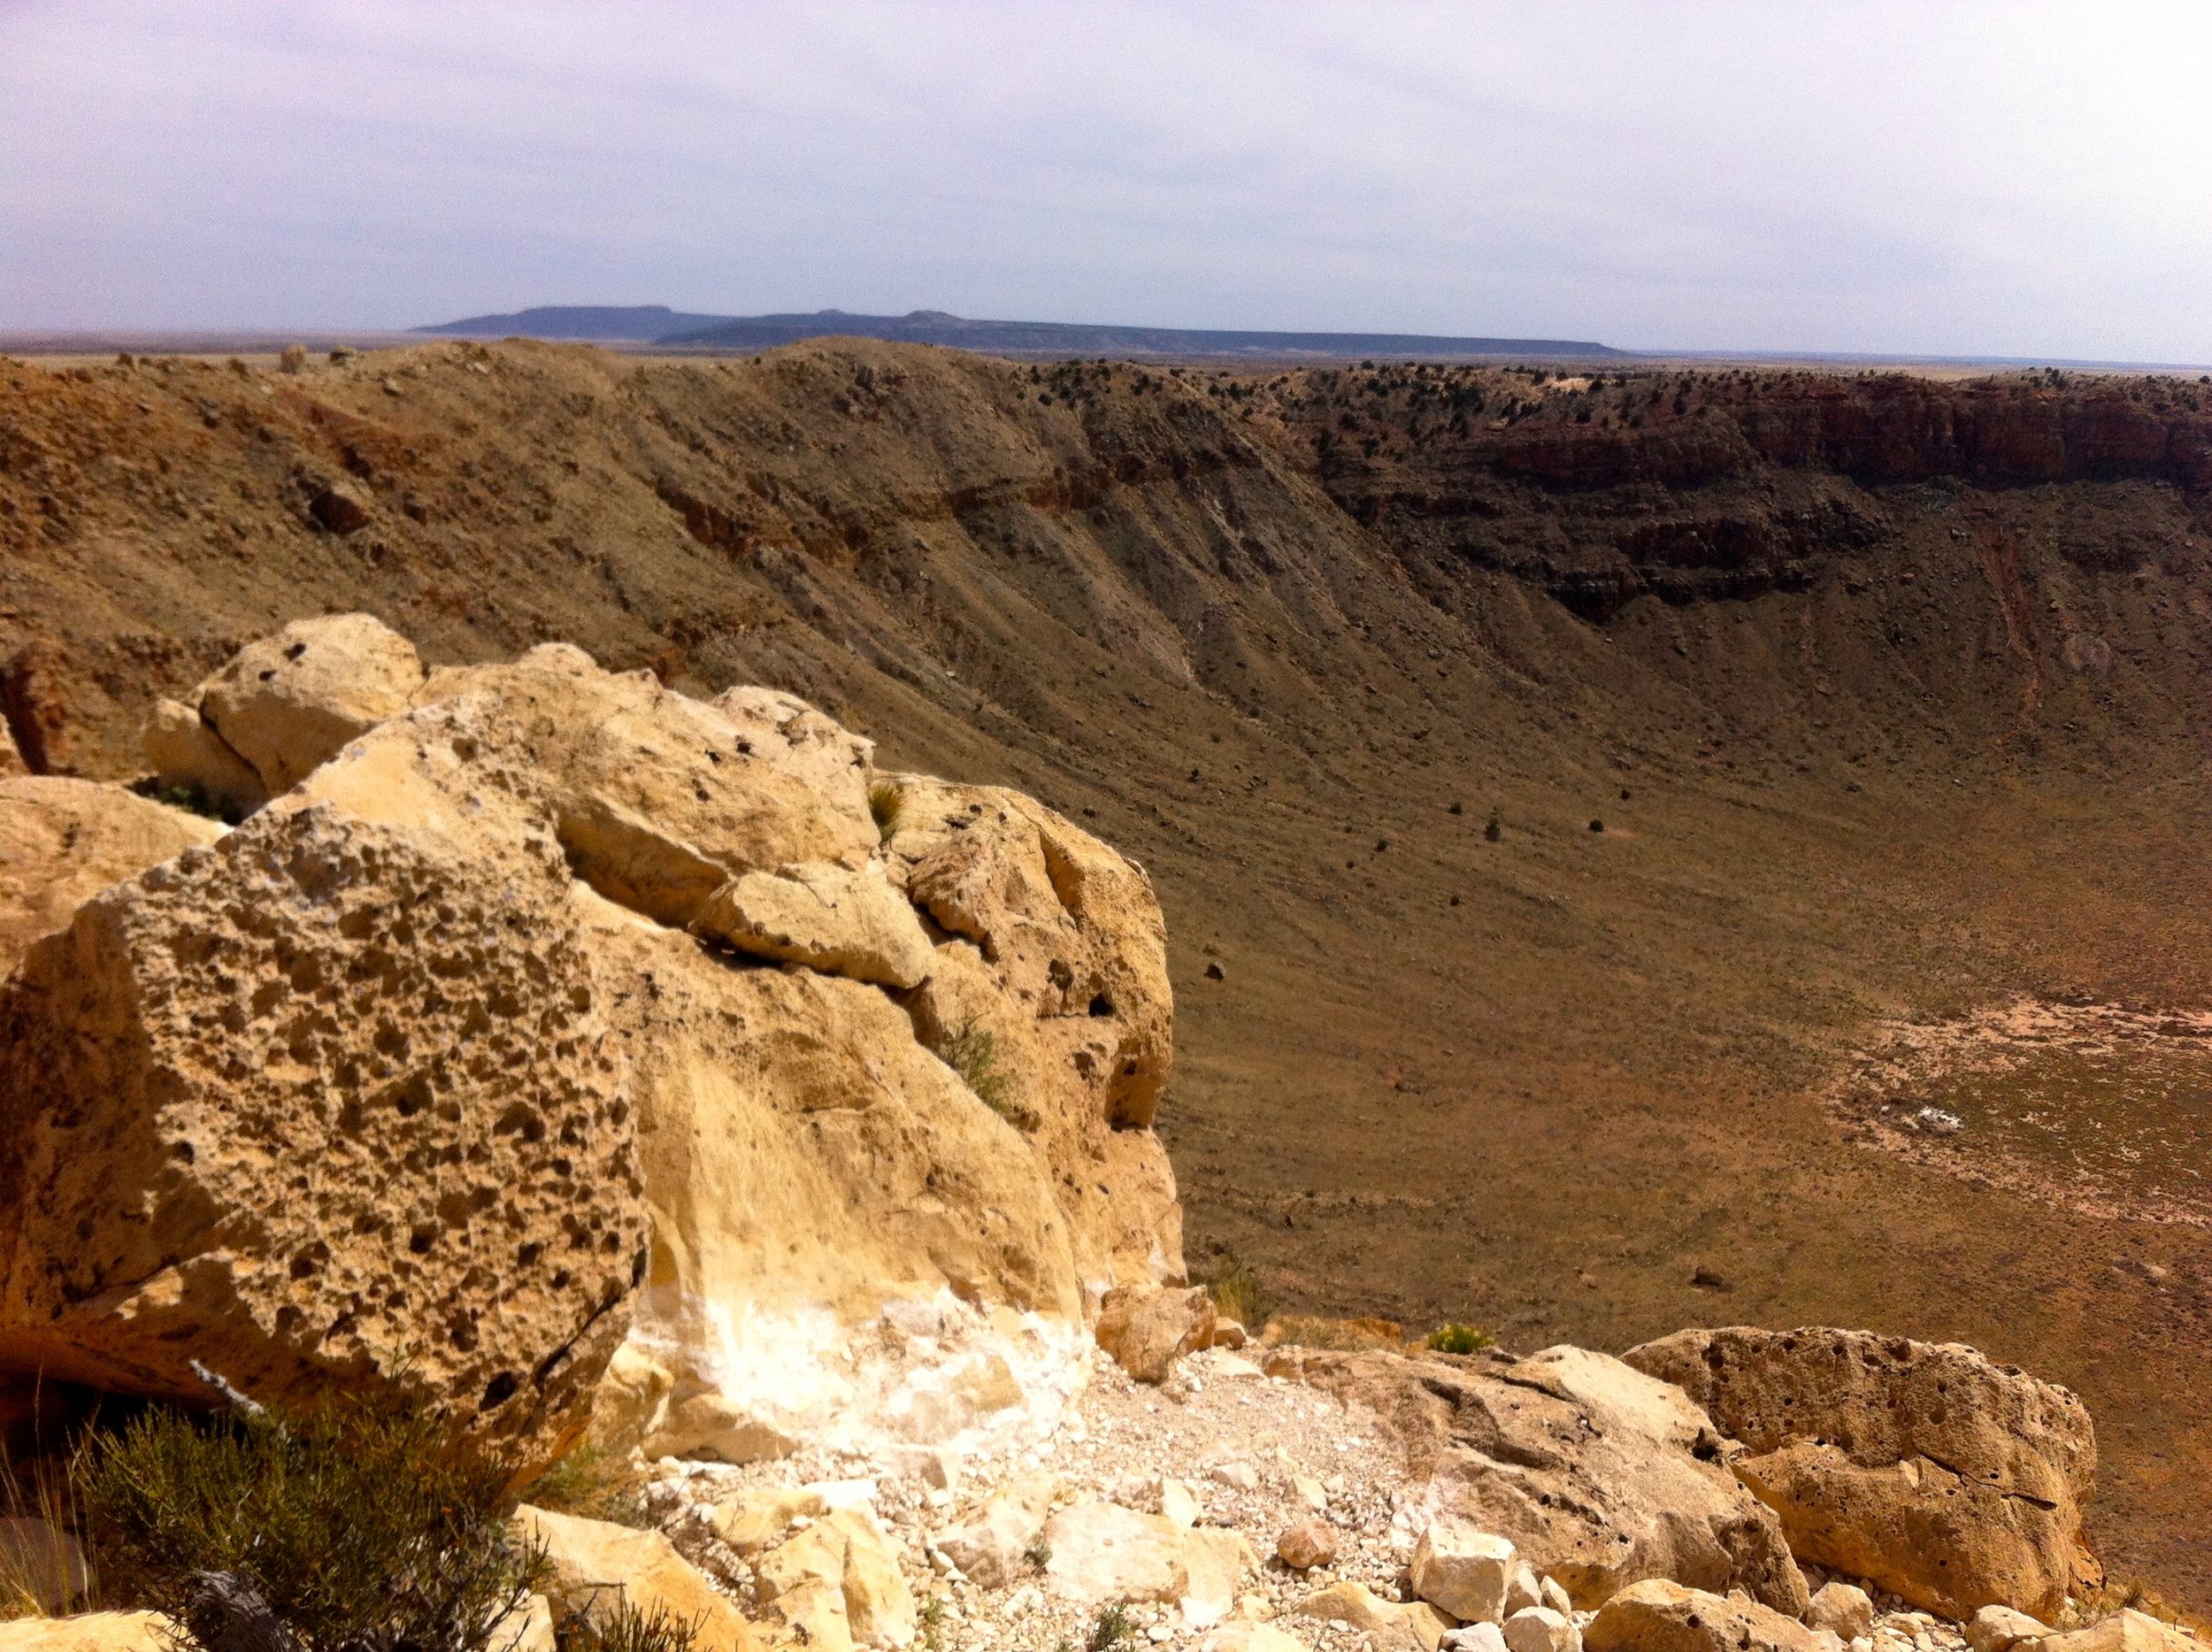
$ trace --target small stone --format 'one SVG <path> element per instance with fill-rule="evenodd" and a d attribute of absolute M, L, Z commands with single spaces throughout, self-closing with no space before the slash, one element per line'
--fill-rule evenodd
<path fill-rule="evenodd" d="M 1540 1590 L 1542 1604 L 1564 1616 L 1571 1617 L 1574 1609 L 1570 1596 L 1564 1587 L 1553 1578 L 1548 1575 L 1540 1579 Z"/>
<path fill-rule="evenodd" d="M 1338 1555 L 1337 1535 L 1327 1521 L 1310 1518 L 1293 1524 L 1279 1534 L 1275 1549 L 1285 1564 L 1301 1571 L 1333 1564 Z"/>
<path fill-rule="evenodd" d="M 1571 1616 L 1541 1605 L 1520 1610 L 1507 1618 L 1502 1627 L 1502 1636 L 1509 1652 L 1581 1652 L 1581 1636 Z"/>
<path fill-rule="evenodd" d="M 1964 1626 L 1964 1639 L 1973 1652 L 2008 1652 L 2017 1642 L 2046 1637 L 2053 1632 L 2031 1615 L 2001 1605 L 1987 1605 L 1978 1610 Z M 1821 1595 L 1815 1595 L 1815 1604 L 1817 1608 Z"/>
<path fill-rule="evenodd" d="M 1804 1620 L 1810 1627 L 1832 1631 L 1846 1642 L 1869 1633 L 1873 1621 L 1873 1604 L 1865 1591 L 1839 1580 L 1828 1582 L 1814 1594 Z M 2039 1625 L 2035 1633 L 2042 1633 Z"/>
<path fill-rule="evenodd" d="M 1187 1528 L 1196 1525 L 1202 1511 L 1195 1491 L 1186 1482 L 1171 1477 L 1164 1477 L 1159 1483 L 1159 1498 L 1160 1512 L 1175 1524 Z"/>
<path fill-rule="evenodd" d="M 1303 1505 L 1317 1514 L 1325 1513 L 1329 1506 L 1329 1496 L 1325 1487 L 1318 1480 L 1310 1476 L 1294 1475 L 1292 1482 L 1294 1493 Z"/>
<path fill-rule="evenodd" d="M 1508 1581 L 1503 1605 L 1503 1615 L 1509 1618 L 1515 1613 L 1542 1605 L 1540 1589 L 1536 1574 L 1531 1567 L 1524 1564 L 1515 1568 Z"/>
<path fill-rule="evenodd" d="M 1509 1652 L 1500 1625 L 1487 1622 L 1477 1622 L 1450 1632 L 1443 1637 L 1440 1646 L 1450 1652 Z"/>
<path fill-rule="evenodd" d="M 1222 964 L 1217 960 L 1208 964 L 1204 972 L 1205 979 L 1215 981 L 1223 981 L 1225 978 L 1225 972 Z"/>
<path fill-rule="evenodd" d="M 1259 1482 L 1256 1471 L 1247 1463 L 1233 1461 L 1216 1465 L 1210 1471 L 1210 1478 L 1219 1484 L 1239 1490 L 1250 1491 L 1257 1489 Z"/>

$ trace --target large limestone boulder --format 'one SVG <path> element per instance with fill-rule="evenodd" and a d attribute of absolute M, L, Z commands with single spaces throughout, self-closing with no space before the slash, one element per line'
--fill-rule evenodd
<path fill-rule="evenodd" d="M 2204 1642 L 2145 1612 L 2131 1608 L 2113 1613 L 2082 1629 L 2018 1643 L 2036 1652 L 2200 1652 Z"/>
<path fill-rule="evenodd" d="M 1064 1218 L 1030 1145 L 914 1039 L 907 1014 L 878 987 L 806 970 L 751 967 L 710 953 L 692 938 L 600 905 L 593 947 L 636 1098 L 640 1158 L 655 1237 L 634 1334 L 675 1377 L 675 1393 L 657 1448 L 734 1459 L 781 1454 L 774 1441 L 837 1434 L 859 1449 L 891 1441 L 947 1444 L 999 1414 L 1056 1405 L 1076 1381 L 1083 1302 Z M 927 1338 L 928 1358 L 908 1356 L 917 1336 Z"/>
<path fill-rule="evenodd" d="M 649 672 L 607 673 L 573 647 L 543 644 L 509 664 L 440 669 L 420 687 L 413 710 L 390 718 L 311 776 L 296 801 L 335 803 L 364 818 L 426 825 L 492 851 L 516 841 L 549 834 L 578 875 L 610 901 L 670 926 L 686 926 L 731 877 L 812 861 L 864 866 L 879 836 L 864 806 L 820 794 L 759 749 L 724 712 L 664 688 Z"/>
<path fill-rule="evenodd" d="M 868 792 L 874 742 L 851 733 L 796 695 L 765 687 L 738 685 L 716 696 L 711 704 L 734 724 L 757 756 L 826 799 L 846 815 L 870 813 Z"/>
<path fill-rule="evenodd" d="M 1003 1588 L 1016 1582 L 1026 1566 L 1025 1554 L 1042 1529 L 1051 1503 L 1062 1490 L 1063 1481 L 1057 1474 L 1037 1472 L 1016 1478 L 989 1498 L 975 1519 L 940 1534 L 933 1546 L 972 1581 L 985 1588 Z"/>
<path fill-rule="evenodd" d="M 1722 1594 L 1734 1588 L 1794 1617 L 1810 1600 L 1776 1516 L 1720 1466 L 1721 1441 L 1682 1392 L 1604 1355 L 1563 1346 L 1517 1360 L 1498 1353 L 1465 1358 L 1385 1353 L 1327 1353 L 1285 1347 L 1269 1354 L 1268 1372 L 1309 1381 L 1379 1413 L 1404 1443 L 1409 1473 L 1425 1479 L 1416 1507 L 1427 1520 L 1455 1520 L 1509 1540 L 1523 1561 L 1562 1584 L 1577 1609 L 1593 1610 L 1631 1582 L 1659 1577 Z"/>
<path fill-rule="evenodd" d="M 1172 1288 L 1145 1283 L 1115 1287 L 1104 1295 L 1094 1332 L 1096 1341 L 1137 1381 L 1156 1384 L 1164 1381 L 1178 1359 L 1196 1349 L 1209 1346 L 1217 1315 L 1210 1294 L 1202 1287 Z"/>
<path fill-rule="evenodd" d="M 223 835 L 220 824 L 161 804 L 115 787 L 63 777 L 0 778 L 0 976 L 4 976 L 34 941 L 65 927 L 83 902 L 112 885 Z"/>
<path fill-rule="evenodd" d="M 1085 1499 L 1056 1512 L 1044 1526 L 1043 1541 L 1050 1555 L 1044 1566 L 1045 1587 L 1056 1598 L 1087 1606 L 1109 1602 L 1154 1602 L 1176 1603 L 1187 1624 L 1198 1627 L 1220 1622 L 1234 1604 L 1242 1578 L 1259 1563 L 1248 1545 L 1235 1531 L 1181 1526 L 1165 1516 L 1135 1511 L 1102 1500 Z"/>
<path fill-rule="evenodd" d="M 1755 1602 L 1732 1595 L 1724 1597 L 1655 1578 L 1632 1584 L 1609 1597 L 1583 1634 L 1586 1652 L 1821 1652 L 1822 1640 L 1801 1622 Z"/>
<path fill-rule="evenodd" d="M 197 1361 L 259 1401 L 299 1401 L 331 1385 L 380 1379 L 409 1382 L 525 1462 L 541 1461 L 584 1425 L 594 1384 L 623 1333 L 647 1238 L 626 1097 L 557 854 L 485 865 L 431 834 L 312 810 L 270 813 L 90 899 L 65 931 L 36 944 L 0 992 L 0 1365 L 18 1381 L 64 1379 L 112 1390 L 205 1401 Z"/>
<path fill-rule="evenodd" d="M 915 987 L 928 976 L 935 957 L 928 938 L 908 900 L 887 882 L 879 867 L 854 871 L 833 864 L 814 863 L 788 866 L 777 872 L 749 872 L 731 880 L 714 894 L 691 925 L 695 932 L 743 953 L 896 988 Z"/>
<path fill-rule="evenodd" d="M 286 791 L 360 734 L 404 710 L 423 682 L 424 668 L 412 643 L 370 615 L 352 613 L 296 620 L 269 638 L 250 643 L 197 689 L 193 707 L 227 747 L 254 768 L 271 795 Z"/>
<path fill-rule="evenodd" d="M 582 1617 L 603 1627 L 624 1603 L 649 1617 L 659 1611 L 696 1627 L 695 1652 L 756 1652 L 760 1644 L 741 1611 L 677 1551 L 665 1534 L 555 1512 L 524 1504 L 517 1510 L 513 1526 L 519 1539 L 544 1544 L 549 1571 L 543 1587 L 557 1618 Z"/>
<path fill-rule="evenodd" d="M 2056 1615 L 2086 1555 L 2080 1513 L 2094 1483 L 2095 1444 L 2087 1410 L 2070 1391 L 1995 1364 L 1971 1348 L 1817 1327 L 1783 1332 L 1739 1327 L 1686 1331 L 1631 1350 L 1629 1363 L 1685 1390 L 1723 1431 L 1749 1448 L 1732 1464 L 1736 1475 L 1779 1514 L 1793 1550 L 1805 1559 L 1878 1584 L 1919 1606 L 1959 1619 L 1988 1604 L 2006 1605 L 2047 1620 Z"/>

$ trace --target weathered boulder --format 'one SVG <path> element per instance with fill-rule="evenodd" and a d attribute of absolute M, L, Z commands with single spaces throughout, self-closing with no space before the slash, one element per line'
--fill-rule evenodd
<path fill-rule="evenodd" d="M 887 841 L 891 874 L 943 930 L 967 944 L 940 949 L 940 964 L 912 1004 L 918 1035 L 940 1054 L 964 1026 L 989 1032 L 1020 1106 L 1041 1120 L 1034 1139 L 1041 1156 L 1068 1173 L 1054 1177 L 1055 1192 L 1067 1212 L 1081 1276 L 1095 1288 L 1144 1280 L 1182 1280 L 1181 1223 L 1172 1171 L 1151 1126 L 1171 1064 L 1172 996 L 1167 978 L 1164 922 L 1148 880 L 1141 869 L 1043 805 L 1013 792 L 905 775 L 879 777 L 900 791 L 896 828 Z"/>
<path fill-rule="evenodd" d="M 1292 1523 L 1277 1536 L 1276 1555 L 1288 1567 L 1302 1571 L 1334 1564 L 1339 1549 L 1337 1534 L 1328 1522 L 1317 1517 Z"/>
<path fill-rule="evenodd" d="M 1571 1615 L 1540 1605 L 1517 1610 L 1502 1625 L 1502 1636 L 1509 1652 L 1580 1652 L 1582 1637 Z"/>
<path fill-rule="evenodd" d="M 1048 1509 L 1064 1484 L 1057 1474 L 1039 1472 L 1018 1478 L 988 1499 L 976 1520 L 940 1534 L 933 1546 L 973 1582 L 987 1588 L 1004 1587 L 1017 1580 L 1026 1567 L 1025 1553 L 1043 1528 Z"/>
<path fill-rule="evenodd" d="M 818 1489 L 812 1487 L 788 1487 L 770 1486 L 740 1491 L 714 1507 L 709 1521 L 717 1536 L 741 1556 L 749 1556 L 780 1542 L 797 1518 L 815 1518 L 828 1513 L 827 1502 Z"/>
<path fill-rule="evenodd" d="M 468 829 L 489 840 L 550 833 L 576 873 L 609 900 L 667 925 L 685 926 L 732 876 L 811 861 L 864 865 L 878 839 L 864 803 L 821 794 L 762 749 L 724 711 L 664 688 L 649 672 L 607 673 L 576 648 L 548 643 L 507 663 L 434 671 L 413 696 L 414 709 L 388 721 L 314 777 L 308 795 L 341 803 L 365 818 L 438 822 L 450 834 Z"/>
<path fill-rule="evenodd" d="M 1219 1622 L 1234 1604 L 1240 1583 L 1258 1559 L 1237 1533 L 1218 1528 L 1184 1528 L 1164 1516 L 1142 1513 L 1095 1499 L 1079 1502 L 1055 1513 L 1043 1528 L 1043 1541 L 1051 1552 L 1044 1568 L 1046 1590 L 1061 1599 L 1086 1605 L 1104 1602 L 1170 1602 L 1177 1603 L 1187 1623 L 1200 1626 Z"/>
<path fill-rule="evenodd" d="M 1509 1539 L 1523 1559 L 1560 1582 L 1579 1609 L 1592 1610 L 1628 1582 L 1664 1577 L 1719 1592 L 1737 1588 L 1794 1617 L 1810 1598 L 1775 1516 L 1719 1464 L 1721 1441 L 1682 1392 L 1601 1354 L 1559 1347 L 1518 1360 L 1495 1352 L 1468 1357 L 1277 1348 L 1268 1357 L 1269 1372 L 1300 1378 L 1378 1411 L 1402 1441 L 1410 1473 L 1426 1479 L 1419 1502 L 1430 1519 L 1455 1518 Z"/>
<path fill-rule="evenodd" d="M 1410 1564 L 1410 1579 L 1417 1594 L 1462 1622 L 1482 1621 L 1502 1623 L 1506 1614 L 1507 1592 L 1517 1565 L 1515 1548 L 1509 1541 L 1459 1520 L 1447 1518 L 1432 1522 L 1418 1538 Z"/>
<path fill-rule="evenodd" d="M 875 866 L 856 871 L 833 864 L 809 862 L 771 872 L 749 872 L 730 880 L 711 895 L 690 925 L 694 932 L 746 954 L 901 989 L 915 987 L 929 975 L 935 954 L 911 906 Z"/>
<path fill-rule="evenodd" d="M 1753 1601 L 1733 1594 L 1724 1597 L 1660 1579 L 1649 1579 L 1627 1586 L 1609 1597 L 1583 1633 L 1586 1652 L 1821 1652 L 1816 1633 L 1796 1619 Z"/>
<path fill-rule="evenodd" d="M 165 697 L 156 702 L 142 726 L 142 749 L 152 774 L 165 788 L 174 788 L 202 799 L 228 819 L 242 819 L 266 803 L 270 791 L 258 772 L 220 737 L 197 710 Z"/>
<path fill-rule="evenodd" d="M 1216 1311 L 1210 1294 L 1203 1287 L 1170 1288 L 1147 1283 L 1118 1287 L 1105 1293 L 1094 1333 L 1098 1343 L 1136 1380 L 1156 1384 L 1164 1380 L 1178 1358 L 1209 1345 Z"/>
<path fill-rule="evenodd" d="M 1364 1584 L 1343 1580 L 1307 1596 L 1295 1608 L 1299 1615 L 1325 1623 L 1341 1623 L 1371 1638 L 1375 1652 L 1435 1652 L 1446 1633 L 1453 1628 L 1453 1622 L 1424 1600 L 1403 1603 L 1380 1600 Z"/>
<path fill-rule="evenodd" d="M 2159 1619 L 2135 1609 L 2124 1609 L 2082 1629 L 2018 1643 L 2031 1652 L 2201 1652 L 2202 1641 L 2185 1634 Z"/>
<path fill-rule="evenodd" d="M 102 1611 L 60 1617 L 26 1617 L 0 1622 L 0 1652 L 173 1652 L 177 1641 L 174 1626 L 161 1614 L 151 1611 Z"/>
<path fill-rule="evenodd" d="M 66 927 L 82 903 L 103 890 L 196 846 L 214 842 L 224 832 L 218 823 L 161 804 L 115 787 L 73 779 L 21 776 L 0 780 L 0 977 L 11 970 L 33 941 Z"/>
<path fill-rule="evenodd" d="M 834 1640 L 840 1630 L 849 1642 L 880 1648 L 903 1648 L 914 1640 L 918 1625 L 917 1606 L 900 1572 L 895 1550 L 883 1533 L 864 1510 L 847 1509 L 830 1513 L 754 1561 L 755 1602 L 787 1622 L 807 1624 L 810 1646 Z M 826 1617 L 834 1626 L 823 1633 Z"/>
<path fill-rule="evenodd" d="M 1196 1652 L 1308 1652 L 1304 1643 L 1269 1623 L 1236 1618 L 1209 1630 L 1196 1644 Z"/>
<path fill-rule="evenodd" d="M 1814 1593 L 1804 1620 L 1811 1628 L 1829 1630 L 1847 1642 L 1870 1633 L 1874 1617 L 1873 1603 L 1864 1590 L 1840 1580 L 1831 1580 Z"/>
<path fill-rule="evenodd" d="M 409 642 L 370 615 L 352 613 L 300 620 L 245 648 L 198 688 L 192 704 L 222 742 L 252 765 L 271 795 L 288 790 L 359 734 L 404 710 L 424 680 L 422 662 Z"/>
<path fill-rule="evenodd" d="M 642 1349 L 626 1342 L 616 1348 L 595 1391 L 586 1443 L 615 1461 L 623 1461 L 657 1431 L 666 1413 L 674 1385 L 673 1375 Z"/>
<path fill-rule="evenodd" d="M 519 1609 L 501 1618 L 488 1642 L 488 1652 L 557 1652 L 558 1642 L 549 1600 L 542 1594 L 531 1593 Z"/>
<path fill-rule="evenodd" d="M 830 802 L 841 814 L 864 817 L 872 815 L 869 793 L 873 742 L 849 731 L 797 696 L 766 687 L 738 685 L 716 696 L 710 703 L 731 720 L 752 747 L 754 754 Z"/>
<path fill-rule="evenodd" d="M 1732 1464 L 1736 1475 L 1779 1513 L 1793 1549 L 1806 1559 L 1876 1583 L 1924 1608 L 1962 1619 L 1985 1604 L 2004 1604 L 2047 1619 L 2056 1615 L 2078 1572 L 2091 1576 L 2080 1513 L 2094 1483 L 2095 1444 L 2087 1409 L 2070 1391 L 1992 1362 L 1972 1348 L 1818 1327 L 1782 1333 L 1736 1327 L 1682 1332 L 1631 1351 L 1628 1362 L 1684 1389 L 1724 1432 L 1749 1448 Z"/>
<path fill-rule="evenodd" d="M 0 779 L 29 773 L 29 767 L 18 748 L 12 730 L 4 718 L 0 718 Z"/>
<path fill-rule="evenodd" d="M 365 490 L 348 481 L 334 480 L 320 488 L 309 501 L 308 512 L 311 519 L 318 526 L 342 536 L 353 533 L 368 525 L 373 517 L 371 503 Z"/>
<path fill-rule="evenodd" d="M 88 901 L 66 930 L 36 944 L 0 991 L 0 1360 L 11 1374 L 205 1401 L 198 1360 L 257 1400 L 298 1401 L 334 1383 L 403 1378 L 527 1464 L 557 1450 L 585 1424 L 593 1385 L 623 1333 L 647 1238 L 626 1097 L 557 856 L 485 867 L 436 837 L 312 810 L 263 816 Z"/>
<path fill-rule="evenodd" d="M 810 972 L 744 966 L 709 952 L 687 935 L 605 910 L 595 908 L 593 950 L 635 1097 L 639 1156 L 655 1230 L 649 1271 L 636 1313 L 636 1337 L 674 1376 L 676 1394 L 649 1450 L 690 1451 L 673 1433 L 729 1425 L 751 1441 L 837 1435 L 856 1448 L 887 1440 L 950 1445 L 997 1414 L 1050 1405 L 1071 1387 L 1083 1307 L 1065 1225 L 1041 1165 L 1022 1138 L 914 1040 L 907 1014 L 875 987 Z M 887 1313 L 926 1331 L 928 1359 L 904 1356 L 905 1332 L 862 1330 Z M 727 1461 L 776 1452 L 723 1445 L 713 1453 Z"/>
<path fill-rule="evenodd" d="M 665 1534 L 555 1512 L 524 1504 L 515 1512 L 514 1527 L 519 1538 L 544 1543 L 549 1571 L 543 1587 L 557 1617 L 580 1617 L 603 1627 L 624 1603 L 649 1617 L 657 1610 L 699 1626 L 694 1644 L 698 1652 L 755 1652 L 760 1643 L 741 1612 L 679 1553 Z"/>
<path fill-rule="evenodd" d="M 2023 1612 L 2001 1606 L 1989 1606 L 1980 1609 L 1965 1625 L 1962 1633 L 1972 1652 L 2011 1652 L 2011 1648 L 2022 1641 L 2038 1640 L 2054 1633 L 2047 1625 Z"/>

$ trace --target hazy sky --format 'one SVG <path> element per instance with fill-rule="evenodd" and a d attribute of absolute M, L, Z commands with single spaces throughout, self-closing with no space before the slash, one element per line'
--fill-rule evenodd
<path fill-rule="evenodd" d="M 148 4 L 0 0 L 0 327 L 404 326 L 539 303 L 647 303 L 726 313 L 822 309 L 1179 325 L 1565 336 L 1640 347 L 1871 350 L 2212 362 L 2212 4 L 499 4 L 473 0 Z"/>

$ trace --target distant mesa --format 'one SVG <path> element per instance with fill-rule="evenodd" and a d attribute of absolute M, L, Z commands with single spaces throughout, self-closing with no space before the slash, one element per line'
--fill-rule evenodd
<path fill-rule="evenodd" d="M 1060 356 L 1102 355 L 1243 357 L 1336 358 L 1352 357 L 1627 358 L 1632 353 L 1588 341 L 1352 333 L 1313 333 L 1194 329 L 964 319 L 940 311 L 918 310 L 899 317 L 853 314 L 833 309 L 810 313 L 735 317 L 689 314 L 654 306 L 544 306 L 508 314 L 482 316 L 415 329 L 422 333 L 474 337 L 530 336 L 546 339 L 656 344 L 705 350 L 761 350 L 825 336 L 856 336 L 997 353 Z"/>

